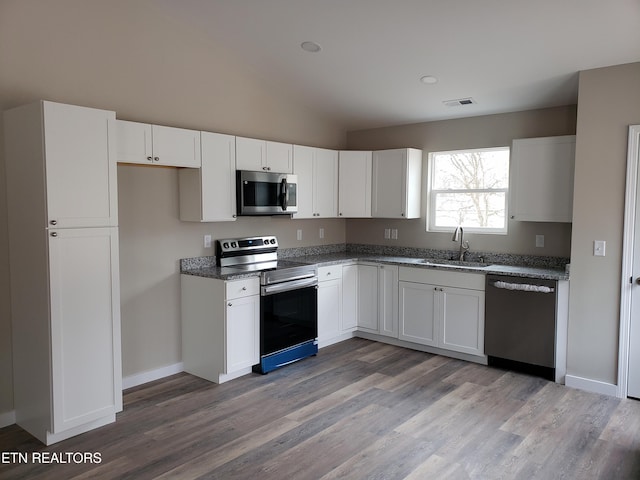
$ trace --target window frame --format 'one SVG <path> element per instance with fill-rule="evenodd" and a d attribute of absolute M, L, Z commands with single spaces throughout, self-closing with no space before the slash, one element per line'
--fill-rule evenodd
<path fill-rule="evenodd" d="M 445 193 L 447 194 L 464 193 L 504 193 L 505 197 L 505 219 L 503 228 L 476 227 L 461 225 L 464 229 L 466 233 L 499 235 L 507 235 L 509 222 L 509 199 L 511 183 L 511 146 L 501 146 L 497 147 L 487 147 L 428 152 L 428 165 L 426 207 L 426 232 L 451 232 L 454 227 L 440 227 L 435 225 L 436 211 L 435 213 L 436 201 L 436 195 Z M 439 155 L 497 151 L 506 151 L 508 152 L 509 157 L 507 163 L 509 169 L 506 188 L 492 189 L 450 189 L 442 190 L 433 188 L 435 170 L 435 156 Z"/>

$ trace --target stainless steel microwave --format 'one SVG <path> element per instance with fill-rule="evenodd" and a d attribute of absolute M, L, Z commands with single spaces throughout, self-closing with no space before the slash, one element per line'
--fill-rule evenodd
<path fill-rule="evenodd" d="M 245 216 L 262 215 L 290 215 L 298 211 L 297 196 L 297 175 L 278 173 L 237 170 L 236 175 L 237 215 Z"/>

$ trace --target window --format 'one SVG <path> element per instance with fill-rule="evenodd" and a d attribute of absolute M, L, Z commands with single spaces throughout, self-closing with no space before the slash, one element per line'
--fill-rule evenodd
<path fill-rule="evenodd" d="M 483 233 L 507 233 L 507 205 L 509 174 L 509 147 L 492 148 L 429 153 L 429 173 L 428 220 L 427 227 L 429 231 L 448 231 L 460 225 L 468 232 Z"/>

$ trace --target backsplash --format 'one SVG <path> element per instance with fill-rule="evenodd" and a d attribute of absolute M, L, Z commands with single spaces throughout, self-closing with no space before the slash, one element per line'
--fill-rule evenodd
<path fill-rule="evenodd" d="M 457 257 L 458 250 L 442 250 L 422 248 L 387 246 L 360 244 L 332 244 L 330 245 L 285 248 L 279 248 L 278 253 L 279 258 L 288 258 L 346 252 L 357 254 L 395 256 L 440 259 L 451 259 Z M 466 255 L 466 260 L 473 261 L 483 261 L 484 263 L 542 268 L 557 268 L 564 269 L 569 262 L 569 258 L 559 257 L 474 252 Z M 180 259 L 180 271 L 215 266 L 215 256 L 200 257 Z"/>

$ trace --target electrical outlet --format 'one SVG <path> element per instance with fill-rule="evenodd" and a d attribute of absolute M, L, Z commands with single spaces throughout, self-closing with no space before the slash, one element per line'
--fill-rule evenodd
<path fill-rule="evenodd" d="M 385 228 L 384 231 L 384 238 L 386 239 L 390 239 L 391 235 L 391 229 L 387 228 Z"/>
<path fill-rule="evenodd" d="M 322 239 L 324 238 L 325 234 L 324 228 L 320 227 L 322 228 L 319 228 L 319 238 Z"/>
<path fill-rule="evenodd" d="M 398 239 L 398 230 L 396 229 L 392 229 L 391 234 L 391 238 L 394 239 Z"/>
<path fill-rule="evenodd" d="M 606 241 L 594 241 L 593 251 L 593 255 L 596 256 L 600 256 L 604 257 L 605 256 L 606 246 Z"/>
<path fill-rule="evenodd" d="M 302 229 L 298 229 L 297 232 L 297 239 L 298 241 L 302 240 Z"/>
<path fill-rule="evenodd" d="M 204 235 L 204 248 L 211 248 L 212 244 L 212 236 L 210 235 Z"/>
<path fill-rule="evenodd" d="M 544 247 L 544 242 L 545 240 L 544 235 L 536 235 L 535 238 L 535 243 L 536 247 Z"/>

